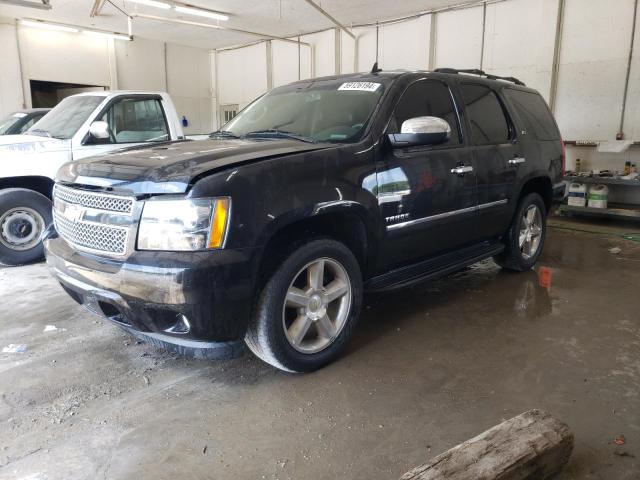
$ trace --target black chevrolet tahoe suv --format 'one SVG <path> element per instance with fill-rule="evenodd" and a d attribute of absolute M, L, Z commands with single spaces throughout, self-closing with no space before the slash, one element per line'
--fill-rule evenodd
<path fill-rule="evenodd" d="M 258 357 L 282 370 L 297 372 L 313 371 L 337 358 L 356 327 L 364 292 L 391 290 L 443 275 L 492 256 L 503 268 L 519 271 L 531 269 L 544 247 L 546 217 L 556 194 L 562 191 L 564 148 L 556 123 L 541 95 L 515 79 L 450 69 L 427 72 L 383 72 L 375 69 L 370 73 L 311 79 L 276 88 L 254 101 L 207 140 L 169 142 L 150 147 L 137 147 L 67 164 L 59 170 L 54 191 L 54 223 L 44 234 L 49 269 L 72 298 L 131 333 L 155 345 L 200 358 L 230 357 L 242 350 L 242 339 Z"/>

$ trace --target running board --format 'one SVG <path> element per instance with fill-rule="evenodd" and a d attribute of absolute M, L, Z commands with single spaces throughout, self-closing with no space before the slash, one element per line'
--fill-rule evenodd
<path fill-rule="evenodd" d="M 371 292 L 390 291 L 438 278 L 460 270 L 468 266 L 501 253 L 505 248 L 504 244 L 484 242 L 470 247 L 397 269 L 371 278 L 364 285 L 365 290 Z"/>

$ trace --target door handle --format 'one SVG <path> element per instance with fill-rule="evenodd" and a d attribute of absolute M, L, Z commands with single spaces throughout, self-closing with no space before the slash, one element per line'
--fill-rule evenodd
<path fill-rule="evenodd" d="M 450 172 L 454 174 L 463 175 L 467 173 L 474 171 L 473 166 L 468 166 L 462 165 L 451 169 Z"/>
<path fill-rule="evenodd" d="M 509 164 L 511 165 L 515 165 L 523 163 L 527 162 L 525 161 L 527 160 L 523 157 L 516 157 L 509 160 L 508 161 Z"/>

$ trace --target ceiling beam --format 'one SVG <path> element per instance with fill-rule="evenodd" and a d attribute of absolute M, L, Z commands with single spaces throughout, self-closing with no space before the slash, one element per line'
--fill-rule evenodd
<path fill-rule="evenodd" d="M 317 4 L 312 0 L 305 0 L 308 4 L 314 8 L 319 12 L 326 17 L 338 27 L 348 35 L 355 40 L 355 35 L 348 29 L 336 19 L 332 16 L 325 10 Z"/>
<path fill-rule="evenodd" d="M 103 7 L 106 0 L 95 0 L 92 8 L 90 13 L 90 17 L 92 18 L 100 14 L 102 7 Z"/>

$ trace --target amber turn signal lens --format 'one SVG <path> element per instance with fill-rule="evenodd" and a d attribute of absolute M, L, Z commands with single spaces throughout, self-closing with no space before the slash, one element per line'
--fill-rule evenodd
<path fill-rule="evenodd" d="M 209 248 L 219 248 L 223 246 L 229 214 L 230 200 L 227 198 L 220 198 L 215 201 L 214 212 L 208 245 Z"/>

